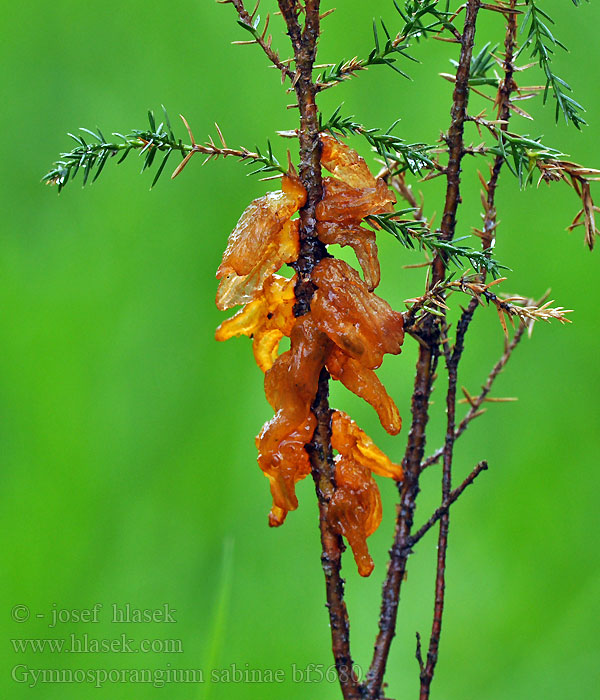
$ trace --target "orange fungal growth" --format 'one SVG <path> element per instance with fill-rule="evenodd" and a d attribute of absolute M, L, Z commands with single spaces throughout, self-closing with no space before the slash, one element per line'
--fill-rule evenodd
<path fill-rule="evenodd" d="M 282 191 L 272 192 L 255 200 L 245 210 L 228 240 L 228 244 L 216 274 L 217 278 L 222 280 L 217 291 L 216 303 L 218 308 L 222 310 L 251 301 L 257 292 L 261 289 L 266 278 L 278 270 L 283 264 L 296 260 L 299 252 L 298 223 L 289 219 L 306 202 L 306 191 L 297 178 L 282 176 Z"/>
<path fill-rule="evenodd" d="M 314 269 L 312 278 L 317 288 L 311 303 L 312 315 L 318 328 L 329 336 L 344 353 L 357 360 L 364 366 L 373 369 L 379 367 L 385 354 L 400 354 L 404 335 L 402 314 L 393 311 L 387 302 L 369 291 L 367 285 L 360 278 L 357 272 L 343 261 L 331 258 L 324 258 Z"/>
<path fill-rule="evenodd" d="M 318 330 L 310 313 L 297 319 L 291 333 L 291 348 L 278 357 L 271 368 L 265 375 L 265 395 L 275 412 L 274 417 L 265 424 L 259 438 L 259 453 L 269 459 L 277 450 L 280 442 L 296 430 L 307 420 L 313 400 L 316 394 L 320 372 L 324 366 L 326 357 L 331 347 L 331 343 L 325 334 Z"/>
<path fill-rule="evenodd" d="M 306 201 L 306 193 L 300 182 L 285 175 L 282 179 L 282 190 L 268 193 L 252 202 L 243 213 L 234 230 L 229 237 L 227 247 L 223 255 L 222 262 L 217 271 L 218 280 L 232 271 L 239 275 L 248 275 L 259 261 L 264 259 L 273 237 L 291 217 Z"/>
<path fill-rule="evenodd" d="M 272 501 L 268 524 L 272 527 L 281 526 L 289 513 L 297 508 L 296 484 L 312 472 L 308 449 L 318 421 L 312 410 L 319 385 L 322 370 L 375 408 L 384 429 L 395 436 L 402 426 L 398 409 L 373 370 L 381 365 L 384 354 L 399 354 L 404 337 L 403 317 L 373 292 L 381 280 L 375 232 L 359 225 L 367 216 L 391 211 L 396 198 L 383 180 L 375 178 L 360 155 L 327 133 L 321 134 L 322 164 L 332 175 L 323 179 L 323 198 L 316 206 L 316 234 L 322 244 L 348 246 L 354 250 L 364 278 L 345 262 L 327 256 L 312 268 L 309 279 L 315 286 L 308 313 L 295 317 L 307 305 L 297 305 L 296 293 L 311 286 L 297 287 L 297 275 L 289 279 L 276 273 L 284 264 L 298 261 L 300 250 L 299 219 L 291 219 L 306 202 L 307 192 L 298 177 L 283 175 L 281 189 L 254 200 L 244 211 L 230 237 L 216 276 L 220 281 L 216 297 L 217 308 L 224 310 L 241 304 L 243 308 L 216 328 L 216 339 L 220 341 L 242 335 L 252 338 L 255 360 L 264 374 L 265 396 L 275 412 L 256 438 L 259 466 L 269 481 Z M 344 412 L 332 412 L 331 449 L 336 450 L 334 479 L 327 484 L 326 518 L 333 531 L 345 537 L 352 549 L 361 576 L 368 576 L 373 568 L 366 541 L 381 523 L 382 511 L 379 490 L 372 473 L 402 480 L 402 466 L 393 463 Z M 283 337 L 290 337 L 290 349 L 278 355 L 280 343 Z"/>
<path fill-rule="evenodd" d="M 341 411 L 335 411 L 332 416 L 332 447 L 341 454 L 353 459 L 373 473 L 399 481 L 403 479 L 403 471 L 401 465 L 392 463 L 390 459 L 376 446 L 368 435 L 345 413 Z"/>
<path fill-rule="evenodd" d="M 364 218 L 370 215 L 386 213 L 393 211 L 392 205 L 395 201 L 395 197 L 383 180 L 377 180 L 375 187 L 355 188 L 340 180 L 326 176 L 323 180 L 323 198 L 316 207 L 316 217 L 318 221 L 359 224 Z"/>
<path fill-rule="evenodd" d="M 267 454 L 259 452 L 258 463 L 270 482 L 273 505 L 269 515 L 269 526 L 274 527 L 282 525 L 289 511 L 294 510 L 299 506 L 295 492 L 295 484 L 310 474 L 311 468 L 309 457 L 304 447 L 311 441 L 316 425 L 316 417 L 311 413 L 305 423 L 281 441 L 274 452 Z M 255 439 L 260 451 L 260 436 Z"/>
<path fill-rule="evenodd" d="M 379 526 L 382 516 L 381 498 L 377 485 L 368 470 L 350 458 L 338 455 L 335 468 L 336 489 L 328 507 L 328 520 L 333 529 L 346 538 L 352 550 L 360 575 L 364 577 L 369 576 L 374 568 L 374 564 L 368 550 L 366 540 Z"/>
<path fill-rule="evenodd" d="M 355 151 L 326 132 L 320 134 L 322 146 L 321 164 L 335 176 L 323 178 L 324 199 L 317 205 L 316 216 L 318 221 L 352 224 L 359 224 L 366 216 L 393 211 L 392 205 L 396 200 L 394 195 L 382 179 L 377 179 L 373 176 L 363 158 Z"/>
<path fill-rule="evenodd" d="M 298 220 L 288 220 L 274 237 L 265 252 L 265 257 L 259 260 L 247 275 L 239 275 L 233 271 L 225 272 L 218 288 L 216 298 L 216 304 L 219 309 L 225 310 L 237 305 L 245 304 L 253 300 L 260 292 L 266 280 L 286 262 L 291 262 L 297 258 L 299 249 Z"/>
<path fill-rule="evenodd" d="M 339 453 L 335 460 L 336 464 L 335 477 L 336 487 L 328 509 L 328 521 L 334 530 L 345 537 L 351 546 L 360 576 L 368 576 L 373 570 L 373 561 L 369 554 L 366 540 L 379 526 L 382 516 L 381 500 L 378 487 L 370 472 L 397 480 L 401 479 L 403 474 L 401 466 L 394 464 L 346 414 L 336 410 L 332 415 L 332 447 Z"/>
<path fill-rule="evenodd" d="M 380 271 L 374 232 L 360 227 L 361 221 L 370 215 L 379 214 L 393 211 L 392 204 L 396 201 L 394 195 L 383 180 L 374 177 L 362 157 L 348 146 L 327 133 L 320 133 L 322 146 L 321 163 L 334 177 L 323 177 L 323 198 L 316 207 L 317 231 L 319 239 L 327 245 L 338 244 L 343 246 L 349 245 L 354 249 L 364 274 L 365 281 L 370 291 L 378 286 L 380 278 Z"/>
<path fill-rule="evenodd" d="M 243 335 L 253 338 L 253 349 L 256 363 L 264 373 L 271 368 L 275 360 L 281 338 L 290 335 L 295 319 L 293 315 L 293 306 L 295 302 L 294 287 L 296 276 L 290 279 L 277 275 L 271 275 L 265 282 L 259 296 L 249 303 L 231 318 L 223 322 L 216 330 L 215 338 L 219 341 L 225 341 L 232 337 Z"/>
<path fill-rule="evenodd" d="M 373 370 L 365 367 L 358 361 L 343 353 L 338 347 L 334 346 L 326 361 L 326 367 L 333 379 L 338 380 L 351 392 L 363 399 L 373 407 L 377 413 L 383 427 L 390 435 L 396 435 L 401 431 L 402 423 L 398 408 Z"/>
<path fill-rule="evenodd" d="M 321 163 L 333 176 L 338 178 L 354 188 L 376 188 L 376 179 L 371 173 L 364 159 L 355 151 L 327 132 L 321 132 L 320 137 L 322 146 Z"/>
<path fill-rule="evenodd" d="M 346 224 L 319 222 L 317 226 L 318 237 L 325 245 L 337 244 L 341 246 L 349 246 L 353 248 L 363 272 L 364 279 L 370 292 L 379 285 L 380 277 L 380 267 L 378 257 L 378 252 L 374 232 L 353 224 Z"/>

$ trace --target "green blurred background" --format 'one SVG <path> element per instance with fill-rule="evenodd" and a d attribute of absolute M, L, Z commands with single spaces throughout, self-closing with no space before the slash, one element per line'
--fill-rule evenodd
<path fill-rule="evenodd" d="M 4 92 L 2 152 L 4 211 L 1 245 L 0 438 L 3 472 L 0 515 L 4 540 L 2 602 L 2 698 L 78 698 L 338 698 L 337 684 L 300 674 L 312 663 L 326 673 L 332 665 L 319 550 L 314 490 L 309 480 L 299 485 L 300 507 L 279 531 L 267 529 L 268 485 L 256 465 L 253 438 L 270 414 L 247 339 L 216 344 L 213 329 L 225 317 L 214 308 L 215 272 L 228 235 L 245 206 L 268 187 L 231 160 L 206 166 L 195 160 L 174 183 L 165 176 L 150 193 L 151 175 L 139 176 L 134 156 L 82 192 L 76 181 L 59 196 L 38 182 L 60 151 L 71 147 L 65 132 L 98 125 L 105 132 L 144 128 L 148 107 L 186 114 L 199 140 L 220 125 L 231 144 L 262 145 L 279 129 L 295 128 L 297 113 L 285 107 L 291 101 L 257 47 L 232 47 L 229 41 L 245 39 L 230 7 L 203 0 L 182 0 L 166 7 L 133 0 L 90 5 L 70 0 L 6 5 L 1 49 Z M 523 344 L 498 382 L 495 396 L 519 396 L 518 403 L 494 405 L 458 443 L 456 480 L 484 457 L 492 467 L 453 510 L 449 556 L 447 610 L 433 696 L 450 700 L 580 699 L 594 696 L 600 681 L 598 654 L 598 404 L 597 257 L 583 248 L 583 231 L 565 232 L 579 205 L 573 191 L 561 185 L 522 192 L 506 172 L 498 197 L 501 222 L 496 256 L 513 269 L 504 290 L 538 297 L 550 286 L 556 303 L 575 310 L 572 326 L 542 325 Z M 415 49 L 423 65 L 409 65 L 413 83 L 381 66 L 325 93 L 319 102 L 327 116 L 340 102 L 364 124 L 384 127 L 401 117 L 398 133 L 409 140 L 435 140 L 447 126 L 451 86 L 437 76 L 457 54 L 456 46 L 433 41 Z M 581 133 L 553 121 L 553 109 L 531 101 L 524 106 L 540 118 L 534 126 L 516 118 L 513 128 L 538 136 L 588 165 L 600 165 L 597 25 L 599 8 L 547 1 L 570 53 L 557 55 L 557 69 L 587 108 L 588 127 Z M 427 635 L 431 626 L 435 538 L 430 534 L 411 559 L 388 675 L 390 697 L 416 697 L 415 630 Z M 363 668 L 369 660 L 394 517 L 394 485 L 383 482 L 384 522 L 370 542 L 377 569 L 369 580 L 359 579 L 350 555 L 345 565 L 355 658 Z M 370 50 L 373 13 L 397 25 L 392 3 L 348 0 L 324 24 L 320 62 L 364 55 Z M 204 669 L 204 683 L 166 685 L 37 683 L 23 669 Z M 82 637 L 176 640 L 181 653 L 84 653 L 16 651 L 10 639 Z M 503 337 L 494 311 L 481 310 L 471 333 L 460 382 L 475 392 L 502 351 Z M 423 289 L 423 271 L 402 269 L 421 258 L 382 237 L 383 295 L 397 308 Z M 409 338 L 402 356 L 387 358 L 380 373 L 407 421 L 416 347 Z M 371 408 L 334 386 L 334 404 L 347 410 L 394 459 L 401 459 L 407 431 L 393 439 L 383 433 Z M 479 221 L 478 162 L 466 159 L 459 232 L 466 235 Z M 176 610 L 174 623 L 111 624 L 111 605 Z M 211 668 L 230 673 L 235 669 L 281 669 L 283 683 L 208 683 Z M 53 610 L 89 609 L 102 603 L 98 624 L 70 621 L 51 627 Z M 425 479 L 418 522 L 438 503 L 438 472 L 434 467 Z M 503 36 L 502 16 L 488 13 L 478 35 L 479 43 Z M 423 186 L 428 214 L 442 209 L 441 179 Z M 430 448 L 438 447 L 442 433 L 443 397 L 436 394 Z M 288 54 L 279 18 L 274 18 L 275 41 Z M 274 140 L 275 149 L 284 157 L 286 144 Z M 533 69 L 523 82 L 540 81 Z"/>

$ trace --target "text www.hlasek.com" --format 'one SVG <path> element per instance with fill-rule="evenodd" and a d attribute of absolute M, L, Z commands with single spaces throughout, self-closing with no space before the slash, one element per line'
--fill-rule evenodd
<path fill-rule="evenodd" d="M 131 653 L 183 653 L 182 639 L 159 639 L 159 638 L 135 640 L 123 634 L 116 638 L 102 639 L 91 637 L 87 634 L 78 635 L 72 634 L 65 638 L 21 638 L 11 639 L 14 652 L 19 653 L 31 652 L 36 653 Z"/>

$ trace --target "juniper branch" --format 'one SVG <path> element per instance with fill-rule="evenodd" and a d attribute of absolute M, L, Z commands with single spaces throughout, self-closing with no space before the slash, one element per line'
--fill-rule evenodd
<path fill-rule="evenodd" d="M 540 6 L 537 0 L 525 0 L 528 9 L 522 22 L 522 30 L 527 29 L 527 35 L 521 47 L 519 54 L 527 48 L 531 48 L 531 56 L 537 59 L 540 67 L 544 73 L 546 81 L 546 87 L 544 93 L 544 102 L 546 102 L 549 91 L 553 92 L 556 102 L 555 117 L 557 121 L 561 112 L 566 122 L 570 122 L 578 129 L 587 123 L 580 114 L 586 110 L 567 93 L 573 92 L 571 87 L 552 70 L 552 56 L 555 47 L 566 48 L 559 40 L 555 38 L 549 26 L 555 23 L 552 19 Z"/>
<path fill-rule="evenodd" d="M 335 661 L 344 698 L 382 698 L 383 677 L 395 628 L 400 589 L 412 547 L 440 521 L 434 619 L 426 663 L 418 645 L 422 699 L 427 698 L 437 657 L 444 600 L 444 584 L 449 508 L 488 464 L 481 461 L 457 489 L 450 488 L 454 442 L 478 415 L 495 379 L 524 333 L 534 320 L 566 319 L 567 310 L 517 297 L 499 298 L 484 281 L 486 271 L 496 277 L 504 267 L 490 257 L 491 237 L 484 238 L 483 253 L 458 244 L 462 239 L 455 239 L 462 158 L 468 153 L 494 155 L 494 167 L 486 188 L 487 200 L 485 233 L 495 228 L 495 190 L 500 169 L 505 161 L 524 186 L 530 183 L 536 167 L 545 181 L 564 179 L 576 190 L 584 205 L 569 228 L 584 224 L 590 248 L 597 233 L 589 185 L 600 173 L 566 161 L 561 152 L 545 147 L 539 140 L 507 132 L 511 93 L 520 92 L 513 79 L 517 9 L 515 0 L 490 5 L 477 0 L 467 0 L 463 34 L 452 25 L 456 15 L 438 9 L 438 0 L 405 0 L 404 11 L 393 1 L 405 24 L 394 38 L 382 21 L 384 41 L 375 22 L 373 27 L 375 47 L 366 59 L 353 58 L 330 67 L 314 81 L 313 77 L 320 20 L 320 0 L 277 0 L 294 50 L 294 59 L 281 60 L 268 35 L 269 15 L 262 29 L 257 5 L 250 14 L 241 0 L 218 0 L 235 6 L 241 27 L 252 35 L 252 41 L 232 43 L 257 43 L 282 75 L 291 79 L 300 112 L 300 178 L 307 191 L 307 202 L 300 212 L 300 257 L 293 265 L 298 275 L 294 315 L 308 314 L 314 288 L 310 272 L 327 253 L 316 235 L 316 207 L 322 196 L 319 131 L 361 135 L 385 161 L 388 181 L 397 179 L 412 208 L 368 218 L 374 227 L 388 231 L 407 247 L 433 252 L 433 272 L 424 295 L 411 301 L 413 305 L 404 315 L 406 329 L 414 334 L 417 324 L 420 346 L 411 408 L 412 423 L 403 464 L 406 477 L 400 488 L 400 504 L 388 572 L 384 586 L 375 654 L 364 687 L 354 674 L 341 568 L 343 540 L 329 524 L 328 503 L 335 487 L 327 371 L 323 368 L 312 408 L 318 424 L 308 450 L 319 503 L 322 556 Z M 365 127 L 350 117 L 341 117 L 339 107 L 325 124 L 317 115 L 316 94 L 373 65 L 383 64 L 408 77 L 395 63 L 399 58 L 415 59 L 407 53 L 412 42 L 445 29 L 461 44 L 460 60 L 455 65 L 452 117 L 444 150 L 422 143 L 409 144 L 387 131 Z M 195 153 L 203 153 L 207 160 L 229 156 L 260 166 L 253 172 L 287 172 L 273 154 L 269 143 L 267 152 L 228 148 L 217 126 L 221 146 L 212 140 L 197 145 L 186 121 L 191 145 L 175 138 L 167 117 L 158 127 L 149 112 L 150 129 L 133 131 L 114 144 L 97 131 L 81 130 L 94 138 L 94 144 L 72 134 L 78 147 L 63 155 L 43 180 L 61 188 L 82 169 L 83 184 L 98 177 L 109 158 L 120 155 L 120 163 L 134 151 L 145 157 L 142 171 L 152 166 L 159 151 L 164 155 L 152 184 L 156 184 L 173 151 L 184 156 L 172 177 L 180 173 Z M 467 330 L 478 303 L 495 305 L 506 333 L 505 316 L 520 318 L 521 324 L 476 399 L 467 395 L 471 408 L 459 425 L 455 425 L 457 374 Z M 545 98 L 551 88 L 564 115 L 578 127 L 584 122 L 577 112 L 583 108 L 568 96 L 569 86 L 550 71 L 551 46 L 560 45 L 540 18 L 549 19 L 534 0 L 527 0 L 529 32 L 524 48 L 530 46 L 546 74 Z M 440 354 L 444 354 L 450 380 L 446 397 L 448 421 L 444 447 L 423 461 L 429 401 Z M 433 231 L 404 180 L 405 172 L 420 174 L 425 169 L 430 177 L 441 173 L 447 177 L 444 215 L 440 231 Z M 473 56 L 475 26 L 480 8 L 504 13 L 508 21 L 503 78 L 489 75 L 497 61 L 490 43 Z M 412 531 L 420 473 L 443 455 L 442 503 L 420 529 Z M 467 116 L 468 91 L 490 86 L 497 90 L 498 119 L 495 123 Z M 447 342 L 446 299 L 455 290 L 469 295 L 472 299 L 460 319 L 453 349 Z M 493 147 L 465 147 L 463 132 L 466 120 L 488 127 L 498 141 Z M 454 280 L 446 275 L 450 263 L 460 267 L 468 263 L 481 274 Z M 448 167 L 441 166 L 434 154 L 449 153 Z"/>
<path fill-rule="evenodd" d="M 435 285 L 420 297 L 406 301 L 412 305 L 405 315 L 405 328 L 415 334 L 415 328 L 426 319 L 428 314 L 442 315 L 441 311 L 437 311 L 430 306 L 434 305 L 441 309 L 447 309 L 445 293 L 459 291 L 469 295 L 479 305 L 491 304 L 496 307 L 504 333 L 507 334 L 507 327 L 504 318 L 518 317 L 522 323 L 529 324 L 540 320 L 548 322 L 554 320 L 564 323 L 571 322 L 565 315 L 573 311 L 559 307 L 551 307 L 552 301 L 537 303 L 528 298 L 520 296 L 508 296 L 503 298 L 490 291 L 491 287 L 506 280 L 506 278 L 500 278 L 490 283 L 485 283 L 476 275 L 462 277 L 456 280 L 448 279 Z M 419 312 L 423 312 L 423 317 L 418 316 Z"/>
<path fill-rule="evenodd" d="M 475 398 L 469 397 L 470 409 L 460 423 L 455 432 L 455 439 L 457 439 L 464 433 L 471 421 L 483 414 L 484 410 L 481 407 L 486 400 L 493 387 L 495 381 L 505 367 L 517 346 L 523 337 L 526 330 L 531 327 L 526 324 L 522 323 L 516 331 L 511 341 L 506 347 L 504 352 L 490 372 L 485 382 L 479 395 Z M 443 448 L 440 448 L 421 463 L 420 471 L 422 472 L 428 467 L 434 464 L 439 460 L 443 453 Z"/>
<path fill-rule="evenodd" d="M 363 136 L 369 144 L 384 160 L 394 174 L 408 170 L 414 174 L 420 174 L 422 170 L 436 169 L 440 167 L 427 153 L 436 147 L 422 143 L 416 143 L 408 144 L 402 139 L 391 133 L 398 121 L 385 131 L 375 128 L 368 128 L 355 121 L 353 116 L 345 117 L 340 114 L 342 105 L 339 105 L 326 123 L 321 121 L 320 126 L 321 131 L 329 131 L 333 134 L 339 133 L 344 136 L 351 134 Z"/>
<path fill-rule="evenodd" d="M 245 8 L 243 0 L 217 0 L 222 4 L 232 4 L 235 8 L 238 14 L 239 18 L 238 22 L 242 28 L 249 32 L 254 38 L 248 42 L 232 42 L 238 44 L 254 43 L 260 46 L 271 62 L 282 73 L 282 81 L 287 77 L 294 83 L 295 77 L 295 72 L 286 64 L 288 63 L 281 60 L 278 53 L 271 46 L 272 39 L 271 35 L 267 35 L 270 18 L 269 14 L 266 17 L 264 28 L 260 31 L 260 15 L 257 15 L 259 4 L 258 1 L 253 12 L 249 13 Z"/>
<path fill-rule="evenodd" d="M 394 539 L 390 553 L 390 561 L 383 589 L 378 633 L 375 643 L 373 659 L 367 677 L 367 697 L 376 698 L 379 694 L 392 640 L 394 635 L 401 587 L 410 550 L 407 540 L 411 532 L 419 487 L 418 482 L 420 467 L 425 447 L 425 431 L 429 416 L 428 407 L 438 354 L 438 331 L 432 317 L 425 329 L 423 341 L 420 345 L 411 407 L 412 421 L 403 463 L 405 481 L 402 486 Z M 450 242 L 454 234 L 457 207 L 459 203 L 460 165 L 464 154 L 463 133 L 468 100 L 468 84 L 475 34 L 476 21 L 480 6 L 480 0 L 468 0 L 463 33 L 461 37 L 461 50 L 451 112 L 451 122 L 447 140 L 450 158 L 446 172 L 447 181 L 446 200 L 442 225 L 442 237 Z M 432 285 L 441 281 L 445 273 L 445 266 L 440 255 L 434 259 Z"/>
<path fill-rule="evenodd" d="M 538 185 L 542 180 L 548 183 L 562 180 L 575 190 L 581 201 L 582 207 L 568 228 L 570 230 L 583 224 L 586 232 L 585 241 L 591 251 L 594 246 L 595 238 L 600 234 L 595 221 L 595 214 L 600 209 L 594 204 L 589 183 L 600 180 L 600 170 L 583 166 L 565 159 L 564 154 L 557 150 L 546 146 L 540 140 L 512 133 L 507 130 L 499 129 L 497 124 L 478 117 L 472 117 L 468 119 L 488 129 L 498 141 L 495 146 L 478 148 L 472 152 L 480 154 L 493 154 L 507 164 L 510 171 L 517 177 L 522 188 L 532 183 L 535 170 L 539 172 Z"/>
<path fill-rule="evenodd" d="M 320 158 L 321 154 L 316 99 L 317 89 L 312 78 L 320 27 L 319 0 L 306 0 L 304 28 L 299 23 L 300 5 L 294 0 L 278 0 L 279 7 L 284 18 L 293 47 L 296 66 L 296 79 L 294 85 L 300 112 L 300 128 L 298 132 L 300 149 L 300 177 L 307 192 L 307 202 L 300 212 L 300 254 L 294 266 L 298 279 L 295 289 L 296 302 L 293 313 L 298 317 L 310 312 L 310 303 L 315 287 L 311 280 L 311 273 L 315 266 L 326 254 L 325 248 L 316 236 L 316 208 L 323 195 Z M 319 504 L 319 521 L 322 549 L 321 561 L 325 579 L 327 603 L 335 664 L 343 696 L 347 700 L 359 700 L 362 695 L 359 682 L 354 672 L 350 646 L 350 633 L 347 609 L 344 599 L 344 581 L 341 576 L 341 559 L 344 548 L 341 536 L 333 530 L 328 514 L 329 502 L 335 486 L 335 476 L 331 443 L 331 411 L 328 400 L 328 385 L 329 375 L 324 367 L 320 374 L 317 393 L 311 409 L 318 422 L 312 440 L 306 448 L 309 455 Z"/>
<path fill-rule="evenodd" d="M 226 145 L 219 127 L 216 127 L 221 143 L 219 147 L 210 136 L 206 144 L 196 144 L 186 121 L 182 118 L 190 134 L 192 144 L 186 144 L 175 137 L 165 110 L 165 121 L 157 125 L 153 113 L 149 110 L 148 115 L 150 128 L 143 130 L 132 130 L 129 134 L 112 133 L 121 140 L 114 142 L 107 140 L 99 129 L 95 132 L 82 127 L 80 131 L 93 137 L 96 142 L 88 143 L 81 134 L 69 134 L 78 144 L 72 151 L 62 153 L 59 160 L 55 162 L 54 166 L 41 180 L 47 184 L 57 185 L 59 193 L 67 183 L 75 178 L 80 169 L 83 173 L 83 186 L 91 179 L 92 183 L 96 181 L 109 159 L 118 156 L 117 164 L 122 163 L 131 153 L 135 152 L 144 157 L 141 173 L 152 166 L 158 153 L 164 153 L 151 185 L 155 185 L 162 174 L 172 153 L 180 153 L 184 158 L 172 175 L 178 175 L 196 152 L 207 156 L 205 161 L 221 157 L 231 157 L 260 166 L 250 174 L 275 172 L 286 173 L 287 169 L 281 165 L 273 153 L 269 142 L 265 154 L 259 150 L 251 151 L 245 148 L 233 149 Z"/>
<path fill-rule="evenodd" d="M 439 256 L 446 268 L 451 264 L 463 270 L 465 263 L 477 270 L 487 270 L 495 279 L 501 275 L 499 271 L 509 269 L 484 253 L 465 246 L 457 245 L 459 241 L 465 240 L 469 237 L 461 237 L 451 242 L 443 238 L 441 232 L 431 232 L 427 225 L 422 219 L 405 217 L 415 213 L 415 209 L 412 208 L 386 214 L 368 216 L 366 220 L 376 228 L 380 228 L 388 232 L 407 248 L 412 249 L 427 250 Z"/>
<path fill-rule="evenodd" d="M 404 26 L 393 38 L 385 23 L 380 19 L 381 28 L 385 36 L 385 41 L 380 38 L 377 22 L 373 22 L 374 47 L 367 57 L 362 59 L 357 58 L 345 59 L 328 67 L 316 80 L 317 87 L 322 90 L 349 79 L 359 72 L 375 65 L 387 65 L 405 78 L 410 77 L 395 64 L 399 56 L 415 62 L 417 60 L 407 53 L 413 42 L 446 29 L 450 31 L 456 39 L 460 39 L 460 35 L 450 20 L 450 12 L 437 10 L 438 0 L 405 0 L 403 11 L 397 1 L 393 0 L 394 5 L 404 22 Z"/>

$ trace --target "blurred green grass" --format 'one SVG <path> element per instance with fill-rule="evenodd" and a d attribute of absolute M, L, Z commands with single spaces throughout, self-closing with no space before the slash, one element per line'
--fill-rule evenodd
<path fill-rule="evenodd" d="M 3 322 L 0 326 L 0 441 L 4 466 L 0 515 L 4 536 L 2 696 L 12 698 L 225 698 L 338 698 L 337 685 L 295 682 L 291 665 L 331 667 L 313 488 L 307 481 L 298 487 L 301 506 L 279 531 L 267 529 L 268 487 L 256 464 L 253 437 L 270 414 L 247 341 L 215 344 L 212 332 L 223 316 L 214 309 L 215 273 L 226 238 L 247 203 L 266 188 L 231 160 L 200 168 L 194 160 L 174 184 L 165 178 L 149 193 L 150 176 L 138 177 L 135 160 L 107 170 L 91 189 L 70 185 L 59 198 L 38 182 L 78 125 L 120 131 L 143 126 L 148 107 L 186 114 L 198 139 L 220 125 L 231 144 L 261 145 L 279 129 L 294 128 L 296 116 L 274 72 L 254 47 L 230 47 L 229 41 L 244 38 L 229 7 L 187 0 L 158 10 L 136 0 L 91 6 L 69 0 L 12 6 L 3 16 L 2 72 L 5 89 L 2 169 L 4 202 L 0 260 Z M 513 269 L 505 289 L 536 297 L 550 285 L 559 304 L 576 310 L 571 327 L 541 326 L 521 347 L 499 380 L 496 395 L 519 395 L 520 402 L 492 407 L 458 443 L 457 478 L 486 457 L 491 468 L 456 507 L 452 518 L 447 609 L 434 695 L 448 700 L 569 699 L 592 697 L 600 679 L 598 655 L 598 469 L 597 254 L 584 251 L 582 231 L 563 231 L 577 210 L 576 195 L 561 185 L 522 193 L 506 174 L 499 193 L 500 223 L 497 257 Z M 436 75 L 447 70 L 456 47 L 431 41 L 415 51 L 424 63 L 411 66 L 412 83 L 381 67 L 323 94 L 320 103 L 326 116 L 343 100 L 344 111 L 366 124 L 385 127 L 400 116 L 399 133 L 408 140 L 434 140 L 447 125 L 451 86 Z M 557 55 L 557 66 L 586 107 L 589 126 L 582 133 L 553 122 L 553 108 L 529 103 L 536 125 L 516 119 L 514 128 L 539 136 L 588 165 L 600 164 L 597 24 L 600 11 L 594 4 L 575 9 L 566 1 L 551 8 L 559 34 L 572 53 Z M 34 668 L 155 668 L 284 669 L 284 683 L 191 685 L 107 684 L 99 690 L 82 684 L 16 684 L 10 673 L 19 663 Z M 411 562 L 388 677 L 392 698 L 416 693 L 415 631 L 429 632 L 433 597 L 434 537 L 422 542 Z M 371 541 L 377 569 L 370 580 L 359 580 L 349 556 L 345 568 L 356 660 L 364 668 L 371 648 L 393 520 L 394 490 L 384 483 L 384 522 Z M 97 638 L 116 638 L 123 632 L 135 639 L 180 639 L 183 653 L 114 654 L 15 653 L 10 639 L 88 634 Z M 372 14 L 394 19 L 392 4 L 348 1 L 324 24 L 320 62 L 368 53 Z M 474 392 L 503 348 L 495 313 L 481 311 L 470 339 L 461 381 Z M 383 295 L 397 307 L 422 288 L 423 271 L 401 269 L 419 258 L 382 238 Z M 407 421 L 416 349 L 408 342 L 402 356 L 387 359 L 380 372 Z M 406 430 L 395 440 L 383 434 L 371 410 L 335 386 L 332 395 L 394 458 L 401 456 Z M 176 624 L 111 625 L 111 604 L 175 609 Z M 479 220 L 478 163 L 466 160 L 460 230 L 467 233 Z M 96 602 L 105 605 L 98 625 L 69 623 L 47 628 L 53 610 L 91 608 Z M 419 520 L 437 503 L 437 471 L 426 478 Z M 441 179 L 423 187 L 429 213 L 441 210 Z M 480 44 L 501 31 L 502 19 L 489 16 L 477 37 Z M 437 395 L 431 448 L 441 437 L 443 411 Z M 11 608 L 27 604 L 33 617 L 24 624 L 11 621 Z M 223 597 L 223 578 L 232 580 L 228 604 Z"/>

